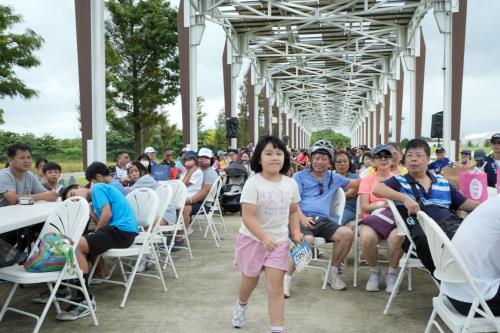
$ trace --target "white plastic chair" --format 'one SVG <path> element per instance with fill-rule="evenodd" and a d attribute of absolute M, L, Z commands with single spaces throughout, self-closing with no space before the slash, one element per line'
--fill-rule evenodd
<path fill-rule="evenodd" d="M 15 283 L 14 284 L 4 304 L 0 313 L 0 321 L 2 320 L 6 312 L 10 310 L 36 319 L 37 323 L 33 331 L 34 333 L 38 332 L 52 303 L 53 303 L 58 314 L 61 312 L 59 302 L 63 302 L 83 306 L 72 301 L 63 299 L 56 298 L 56 294 L 60 286 L 62 285 L 79 290 L 83 293 L 87 304 L 92 304 L 83 278 L 83 273 L 79 267 L 76 257 L 76 251 L 78 243 L 89 219 L 89 204 L 83 197 L 73 197 L 64 201 L 47 219 L 33 248 L 32 253 L 36 250 L 40 241 L 44 235 L 50 232 L 59 232 L 67 236 L 72 239 L 74 243 L 73 251 L 74 273 L 71 268 L 68 272 L 69 263 L 66 264 L 62 271 L 42 273 L 35 273 L 27 272 L 22 265 L 14 265 L 0 269 L 0 279 Z M 38 283 L 46 283 L 50 292 L 49 298 L 40 316 L 11 307 L 9 305 L 17 288 L 21 284 L 25 285 Z M 98 326 L 98 321 L 92 306 L 87 306 L 91 313 L 91 317 L 94 325 Z M 78 279 L 80 283 L 79 286 L 63 282 L 70 279 Z"/>
<path fill-rule="evenodd" d="M 440 332 L 444 331 L 435 319 L 437 314 L 452 332 L 500 332 L 500 317 L 495 317 L 484 299 L 480 293 L 465 262 L 455 246 L 433 219 L 420 210 L 417 214 L 417 219 L 427 238 L 432 258 L 436 267 L 434 275 L 437 279 L 451 283 L 466 283 L 474 295 L 474 299 L 470 310 L 467 316 L 462 315 L 456 310 L 443 293 L 438 296 L 433 298 L 433 311 L 425 330 L 426 333 L 430 332 L 434 325 Z M 483 317 L 475 317 L 475 314 L 479 314 Z"/>
<path fill-rule="evenodd" d="M 220 175 L 219 177 L 220 181 L 219 182 L 218 187 L 216 191 L 216 195 L 213 202 L 211 210 L 212 212 L 212 220 L 214 221 L 214 225 L 219 224 L 222 226 L 223 230 L 224 234 L 225 233 L 227 232 L 226 227 L 223 216 L 222 211 L 220 204 L 220 194 L 222 190 L 222 188 L 224 184 L 224 180 Z M 215 222 L 215 220 L 213 220 L 213 216 L 217 216 L 220 218 L 220 222 Z"/>
<path fill-rule="evenodd" d="M 191 259 L 193 259 L 189 238 L 185 225 L 182 212 L 184 208 L 187 195 L 187 188 L 182 181 L 178 180 L 172 180 L 167 182 L 172 189 L 172 202 L 178 212 L 178 217 L 176 223 L 172 225 L 163 225 L 159 226 L 162 233 L 171 233 L 172 240 L 168 246 L 167 250 L 170 254 L 175 241 L 176 236 L 178 231 L 181 230 L 184 232 L 183 236 L 187 243 L 187 247 L 178 247 L 181 248 L 187 248 Z M 164 268 L 166 268 L 166 264 L 165 262 Z"/>
<path fill-rule="evenodd" d="M 117 259 L 111 270 L 112 273 L 118 264 L 124 281 L 118 281 L 102 279 L 93 279 L 98 281 L 122 285 L 126 288 L 120 307 L 124 307 L 136 275 L 148 276 L 160 279 L 164 291 L 168 291 L 167 290 L 161 268 L 158 261 L 158 257 L 154 246 L 153 235 L 154 225 L 157 220 L 158 208 L 158 197 L 153 189 L 145 188 L 140 188 L 133 191 L 127 195 L 127 199 L 131 206 L 139 226 L 147 229 L 141 244 L 133 244 L 129 248 L 117 249 L 110 249 L 97 258 L 89 278 L 91 280 L 99 260 L 103 257 L 108 257 Z M 157 275 L 138 273 L 137 270 L 141 260 L 146 255 L 150 255 L 156 267 Z M 130 260 L 136 261 L 130 272 L 126 272 L 123 265 L 123 259 Z"/>
<path fill-rule="evenodd" d="M 388 200 L 389 206 L 393 214 L 396 223 L 398 235 L 406 237 L 410 244 L 408 249 L 404 255 L 400 258 L 399 265 L 400 270 L 395 285 L 384 310 L 384 314 L 388 314 L 389 308 L 397 295 L 403 279 L 406 270 L 408 270 L 408 291 L 412 291 L 412 268 L 424 269 L 425 268 L 417 255 L 415 243 L 411 237 L 410 232 L 399 212 L 395 204 L 392 200 Z"/>
<path fill-rule="evenodd" d="M 189 229 L 193 228 L 195 223 L 197 222 L 201 225 L 203 219 L 206 223 L 206 226 L 204 236 L 206 239 L 209 229 L 212 234 L 216 247 L 219 247 L 220 236 L 213 220 L 213 216 L 214 212 L 213 208 L 216 202 L 218 202 L 218 194 L 219 194 L 222 181 L 219 176 L 216 181 L 213 183 L 209 192 L 204 199 L 199 210 L 192 218 L 191 223 Z M 209 207 L 208 213 L 205 207 Z"/>
<path fill-rule="evenodd" d="M 317 266 L 309 264 L 306 268 L 319 269 L 323 271 L 323 282 L 322 289 L 326 289 L 326 287 L 331 267 L 331 254 L 327 260 L 318 258 L 318 247 L 326 244 L 327 240 L 321 237 L 314 237 L 314 246 L 313 257 L 310 262 L 327 263 L 326 267 L 322 266 Z M 333 196 L 330 211 L 330 217 L 338 217 L 338 221 L 342 221 L 346 200 L 345 193 L 343 188 L 339 188 Z"/>

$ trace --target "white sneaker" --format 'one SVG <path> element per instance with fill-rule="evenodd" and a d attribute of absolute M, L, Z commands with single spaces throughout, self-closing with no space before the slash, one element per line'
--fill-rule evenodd
<path fill-rule="evenodd" d="M 245 317 L 245 313 L 247 309 L 247 305 L 243 307 L 239 303 L 239 301 L 237 301 L 234 311 L 233 310 L 232 323 L 233 327 L 238 328 L 242 328 L 244 325 Z"/>
<path fill-rule="evenodd" d="M 284 284 L 283 282 L 284 290 L 284 296 L 285 298 L 289 298 L 290 296 L 290 292 L 291 286 L 292 276 L 285 274 L 284 277 Z"/>
<path fill-rule="evenodd" d="M 371 292 L 379 291 L 380 279 L 381 274 L 380 270 L 370 271 L 370 272 L 369 278 L 366 285 L 365 290 Z"/>
<path fill-rule="evenodd" d="M 346 285 L 345 283 L 340 276 L 339 273 L 330 272 L 330 274 L 329 285 L 335 290 L 344 290 L 346 289 Z"/>
<path fill-rule="evenodd" d="M 392 293 L 393 290 L 395 286 L 397 278 L 397 274 L 395 273 L 387 273 L 386 277 L 385 278 L 386 287 L 385 291 L 388 293 Z"/>

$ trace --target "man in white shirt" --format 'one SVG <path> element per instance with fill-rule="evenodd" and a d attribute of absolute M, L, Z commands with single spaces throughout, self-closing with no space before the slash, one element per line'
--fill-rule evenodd
<path fill-rule="evenodd" d="M 120 180 L 124 178 L 128 175 L 127 168 L 129 166 L 130 162 L 130 157 L 128 153 L 124 151 L 121 151 L 117 153 L 116 157 L 116 161 L 115 178 L 116 178 Z"/>
<path fill-rule="evenodd" d="M 454 236 L 452 241 L 464 260 L 481 294 L 486 301 L 495 316 L 500 316 L 500 198 L 500 194 L 494 197 L 489 199 L 480 205 L 464 220 Z M 470 309 L 474 297 L 469 287 L 466 283 L 455 283 L 441 282 L 441 290 L 449 299 L 458 312 L 467 315 Z"/>

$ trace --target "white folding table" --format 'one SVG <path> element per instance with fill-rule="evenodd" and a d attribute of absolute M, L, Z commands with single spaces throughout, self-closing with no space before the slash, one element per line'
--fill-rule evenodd
<path fill-rule="evenodd" d="M 62 203 L 60 202 L 37 202 L 32 205 L 13 205 L 2 207 L 0 209 L 0 233 L 4 233 L 9 231 L 44 222 L 49 215 Z"/>

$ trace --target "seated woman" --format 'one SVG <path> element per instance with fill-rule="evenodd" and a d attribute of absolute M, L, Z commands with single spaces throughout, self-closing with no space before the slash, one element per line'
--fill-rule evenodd
<path fill-rule="evenodd" d="M 192 205 L 192 196 L 199 192 L 202 188 L 203 182 L 203 173 L 198 167 L 197 153 L 194 151 L 186 151 L 180 160 L 182 164 L 185 169 L 181 176 L 181 181 L 185 184 L 187 188 L 187 192 L 186 205 Z M 190 210 L 183 210 L 184 220 L 187 230 L 190 222 Z"/>
<path fill-rule="evenodd" d="M 404 175 L 408 173 L 408 171 L 404 165 L 402 164 L 403 156 L 402 152 L 401 147 L 398 143 L 394 142 L 390 142 L 386 144 L 390 148 L 392 156 L 392 162 L 391 171 L 396 175 Z"/>
<path fill-rule="evenodd" d="M 373 188 L 378 184 L 395 175 L 391 170 L 392 158 L 391 149 L 385 145 L 380 145 L 374 148 L 373 153 L 375 167 L 375 171 L 362 180 L 358 191 L 361 207 L 364 213 L 364 217 L 360 222 L 359 232 L 361 251 L 367 262 L 370 268 L 370 273 L 368 281 L 365 288 L 368 291 L 379 291 L 381 271 L 378 265 L 378 244 L 380 240 L 386 239 L 388 244 L 389 269 L 385 279 L 386 285 L 386 292 L 391 293 L 394 287 L 397 277 L 397 270 L 400 259 L 403 253 L 402 246 L 404 238 L 398 235 L 393 215 L 387 204 L 386 199 L 380 198 L 373 195 Z"/>
<path fill-rule="evenodd" d="M 334 160 L 334 170 L 340 175 L 347 178 L 354 179 L 359 179 L 359 177 L 356 173 L 352 172 L 353 167 L 352 162 L 352 157 L 345 151 L 341 152 L 336 152 Z M 355 189 L 347 189 L 345 195 L 346 193 L 346 203 L 342 220 L 339 224 L 344 225 L 355 219 L 357 199 L 357 194 Z"/>

